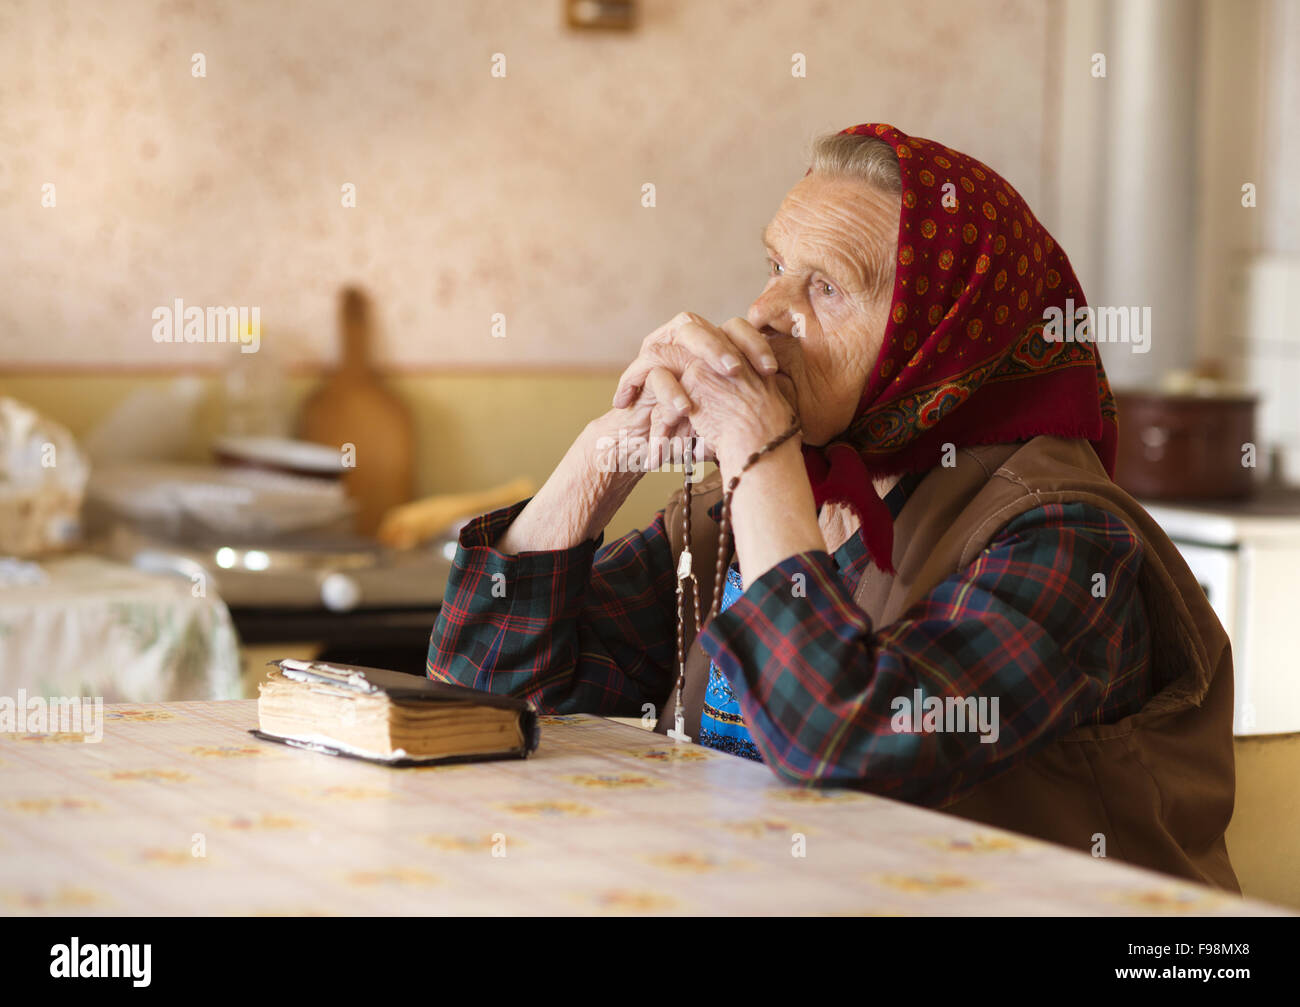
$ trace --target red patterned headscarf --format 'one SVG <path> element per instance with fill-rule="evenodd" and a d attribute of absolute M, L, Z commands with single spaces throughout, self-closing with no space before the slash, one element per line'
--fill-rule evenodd
<path fill-rule="evenodd" d="M 947 444 L 955 447 L 1026 440 L 1040 434 L 1090 440 L 1108 474 L 1113 472 L 1117 432 L 1114 401 L 1094 342 L 1043 340 L 1044 310 L 1072 299 L 1076 309 L 1087 304 L 1067 257 L 1006 180 L 979 161 L 936 142 L 907 135 L 889 125 L 868 123 L 846 128 L 842 133 L 871 135 L 888 143 L 898 156 L 902 179 L 896 279 L 883 343 L 851 425 L 825 448 L 803 447 L 817 508 L 827 501 L 843 502 L 857 511 L 872 558 L 880 568 L 892 571 L 893 524 L 889 511 L 873 488 L 871 478 L 928 470 L 940 464 Z"/>

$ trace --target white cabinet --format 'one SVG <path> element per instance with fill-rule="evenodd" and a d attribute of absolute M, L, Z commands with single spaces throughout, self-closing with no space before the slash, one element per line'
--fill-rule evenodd
<path fill-rule="evenodd" d="M 1203 589 L 1232 642 L 1234 661 L 1234 734 L 1239 736 L 1299 733 L 1300 729 L 1300 571 L 1300 513 L 1285 513 L 1286 505 L 1271 506 L 1267 500 L 1219 509 L 1151 504 L 1143 505 L 1174 542 Z"/>

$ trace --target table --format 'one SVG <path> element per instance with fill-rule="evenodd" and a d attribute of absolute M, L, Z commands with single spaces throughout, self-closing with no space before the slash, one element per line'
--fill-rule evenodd
<path fill-rule="evenodd" d="M 640 728 L 586 715 L 542 716 L 541 748 L 529 759 L 398 770 L 260 741 L 247 733 L 257 722 L 255 700 L 105 706 L 102 741 L 71 735 L 0 735 L 0 912 L 7 914 L 106 915 L 159 914 L 776 914 L 1285 915 L 1285 910 L 889 800 L 850 791 L 791 788 L 758 763 L 693 745 L 678 746 Z"/>
<path fill-rule="evenodd" d="M 238 642 L 228 609 L 207 583 L 151 572 L 91 554 L 77 553 L 47 558 L 30 566 L 31 580 L 0 579 L 0 695 L 14 696 L 20 688 L 30 695 L 102 697 L 106 702 L 142 702 L 237 699 L 241 694 Z"/>

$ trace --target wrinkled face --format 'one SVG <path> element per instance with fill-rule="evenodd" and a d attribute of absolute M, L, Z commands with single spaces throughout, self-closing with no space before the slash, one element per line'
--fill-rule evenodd
<path fill-rule="evenodd" d="M 747 312 L 748 322 L 768 336 L 781 368 L 777 381 L 800 415 L 806 444 L 823 445 L 843 431 L 851 421 L 882 344 L 891 304 L 901 203 L 897 195 L 876 191 L 858 179 L 813 173 L 792 188 L 764 232 L 770 278 Z"/>

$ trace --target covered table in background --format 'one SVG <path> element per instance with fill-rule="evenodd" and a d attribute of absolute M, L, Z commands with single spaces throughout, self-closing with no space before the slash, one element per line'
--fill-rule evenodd
<path fill-rule="evenodd" d="M 205 586 L 180 577 L 149 573 L 98 556 L 75 554 L 32 563 L 6 562 L 0 570 L 0 694 L 13 696 L 19 688 L 31 695 L 103 697 L 106 702 L 151 702 L 170 699 L 227 699 L 241 695 L 238 641 L 226 605 Z"/>

